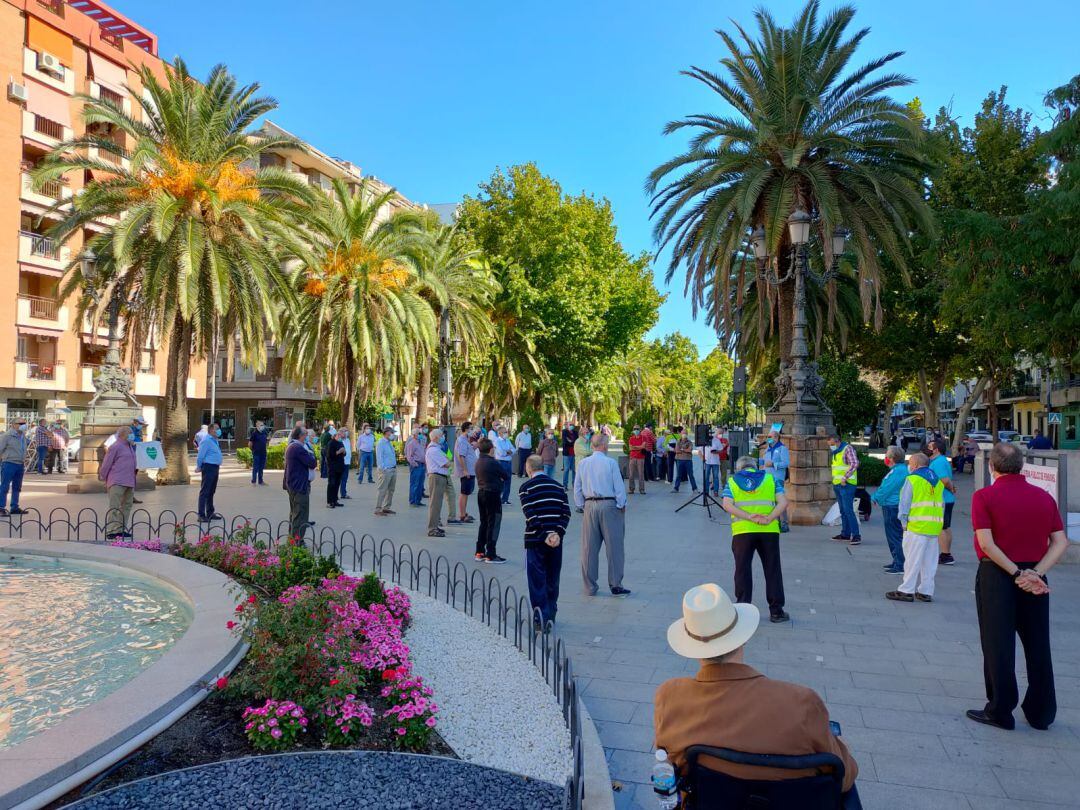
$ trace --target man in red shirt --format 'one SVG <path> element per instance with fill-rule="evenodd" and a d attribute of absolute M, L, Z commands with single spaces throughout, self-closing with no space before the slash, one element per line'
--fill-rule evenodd
<path fill-rule="evenodd" d="M 646 481 L 654 481 L 655 477 L 653 456 L 655 451 L 656 437 L 651 424 L 646 424 L 640 435 L 643 440 L 644 462 L 644 477 Z"/>
<path fill-rule="evenodd" d="M 635 481 L 639 483 L 641 494 L 645 494 L 645 480 L 644 471 L 645 459 L 644 438 L 643 433 L 639 425 L 635 425 L 628 440 L 630 455 L 628 473 L 629 493 L 633 494 L 635 490 Z"/>
<path fill-rule="evenodd" d="M 989 464 L 993 484 L 976 492 L 971 503 L 976 552 L 980 560 L 976 581 L 976 604 L 979 622 L 987 700 L 984 709 L 966 711 L 968 719 L 1006 729 L 1015 728 L 1012 713 L 1019 701 L 1015 670 L 1015 639 L 1017 634 L 1023 644 L 1027 668 L 1028 688 L 1021 707 L 1030 726 L 1045 731 L 1056 717 L 1056 700 L 1049 636 L 1049 589 L 1045 575 L 1060 559 L 1069 545 L 1057 505 L 1048 493 L 1034 486 L 1020 474 L 1024 463 L 1023 450 L 1010 442 L 1000 442 L 992 447 Z"/>

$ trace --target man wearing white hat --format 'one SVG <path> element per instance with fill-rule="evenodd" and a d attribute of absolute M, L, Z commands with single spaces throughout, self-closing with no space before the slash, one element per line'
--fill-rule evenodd
<path fill-rule="evenodd" d="M 750 753 L 786 755 L 833 753 L 844 762 L 843 789 L 846 809 L 861 807 L 854 785 L 859 767 L 842 740 L 830 733 L 828 712 L 820 697 L 811 688 L 768 678 L 744 663 L 744 647 L 758 628 L 760 611 L 752 604 L 734 604 L 720 586 L 710 583 L 691 588 L 683 597 L 682 618 L 674 622 L 667 631 L 668 645 L 680 656 L 700 660 L 701 667 L 694 678 L 673 678 L 660 685 L 655 696 L 655 747 L 664 749 L 677 771 L 685 766 L 685 750 L 692 745 L 706 745 Z M 705 757 L 702 763 L 739 779 L 780 780 L 812 775 L 812 771 L 787 770 L 735 764 Z"/>

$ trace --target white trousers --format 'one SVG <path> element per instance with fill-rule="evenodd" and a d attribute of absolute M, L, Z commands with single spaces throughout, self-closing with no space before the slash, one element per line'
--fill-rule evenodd
<path fill-rule="evenodd" d="M 903 579 L 898 589 L 901 592 L 910 594 L 917 593 L 932 596 L 934 592 L 935 578 L 938 566 L 939 552 L 938 539 L 936 535 L 926 535 L 905 531 L 902 544 L 905 558 Z"/>

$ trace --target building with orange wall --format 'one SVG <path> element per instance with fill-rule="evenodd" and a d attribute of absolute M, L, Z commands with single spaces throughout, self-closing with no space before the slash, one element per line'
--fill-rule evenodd
<path fill-rule="evenodd" d="M 57 202 L 79 194 L 86 178 L 74 174 L 35 190 L 28 173 L 58 143 L 84 131 L 78 94 L 109 97 L 137 116 L 140 108 L 131 95 L 142 91 L 134 66 L 144 65 L 165 78 L 154 35 L 96 0 L 0 0 L 0 79 L 4 82 L 0 107 L 0 428 L 13 416 L 66 417 L 76 433 L 94 391 L 93 376 L 105 353 L 105 329 L 77 322 L 75 300 L 59 301 L 58 288 L 69 262 L 80 255 L 87 232 L 60 246 L 45 235 L 60 213 L 48 211 Z M 157 423 L 158 407 L 164 394 L 166 351 L 159 345 L 146 344 L 131 363 L 136 395 L 152 428 Z M 206 365 L 193 363 L 188 382 L 189 397 L 205 397 Z M 124 160 L 103 151 L 101 159 Z M 90 233 L 108 226 L 103 222 L 89 228 Z"/>

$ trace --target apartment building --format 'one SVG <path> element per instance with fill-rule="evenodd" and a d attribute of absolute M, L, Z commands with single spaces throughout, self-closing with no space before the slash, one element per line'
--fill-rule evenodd
<path fill-rule="evenodd" d="M 274 429 L 286 429 L 298 418 L 312 423 L 316 406 L 323 396 L 322 387 L 308 388 L 287 378 L 283 372 L 283 346 L 267 345 L 267 367 L 263 370 L 248 369 L 237 357 L 231 369 L 226 367 L 227 359 L 223 350 L 216 369 L 209 367 L 204 398 L 190 404 L 190 427 L 193 432 L 210 421 L 213 403 L 213 419 L 221 425 L 223 438 L 230 447 L 245 446 L 250 429 L 258 418 Z M 268 152 L 261 155 L 262 167 L 275 166 L 296 174 L 312 186 L 330 194 L 333 180 L 340 179 L 354 192 L 364 182 L 374 196 L 390 191 L 390 186 L 376 177 L 365 176 L 355 164 L 326 154 L 268 119 L 258 131 L 262 136 L 291 139 L 297 143 L 297 148 Z M 379 219 L 390 218 L 396 211 L 418 207 L 414 203 L 397 194 L 380 210 Z M 210 397 L 212 392 L 216 394 L 212 403 Z"/>
<path fill-rule="evenodd" d="M 164 80 L 164 69 L 157 55 L 157 39 L 153 34 L 97 0 L 0 0 L 0 77 L 4 82 L 0 123 L 0 278 L 7 278 L 0 303 L 0 428 L 15 416 L 38 417 L 65 416 L 77 431 L 94 391 L 93 374 L 104 358 L 106 330 L 89 323 L 76 323 L 74 300 L 58 300 L 59 283 L 71 260 L 80 255 L 84 241 L 111 223 L 100 222 L 61 247 L 46 235 L 60 214 L 48 210 L 57 202 L 78 196 L 89 177 L 72 175 L 35 190 L 29 173 L 56 144 L 84 131 L 78 94 L 110 98 L 137 116 L 133 95 L 143 92 L 131 65 L 146 66 Z M 144 415 L 153 427 L 164 391 L 165 349 L 148 342 L 133 361 L 134 392 L 144 407 Z M 205 366 L 193 363 L 187 394 L 193 397 L 205 396 Z M 108 124 L 99 134 L 122 141 L 122 135 L 108 131 Z M 102 151 L 99 157 L 122 162 L 122 158 Z"/>

